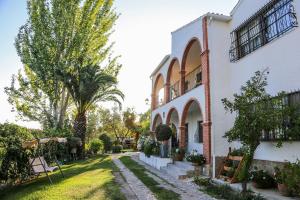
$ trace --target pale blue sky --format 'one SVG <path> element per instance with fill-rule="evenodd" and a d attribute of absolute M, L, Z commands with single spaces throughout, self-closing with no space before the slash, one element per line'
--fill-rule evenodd
<path fill-rule="evenodd" d="M 170 53 L 171 41 L 171 32 L 183 25 L 191 21 L 208 12 L 214 12 L 228 15 L 238 0 L 140 0 L 116 0 L 115 5 L 116 9 L 121 15 L 115 27 L 115 32 L 112 38 L 116 43 L 114 49 L 116 55 L 121 55 L 120 62 L 123 66 L 120 76 L 120 89 L 125 93 L 126 97 L 124 103 L 124 107 L 135 107 L 137 112 L 144 112 L 148 107 L 143 100 L 150 98 L 151 90 L 151 82 L 149 78 L 151 73 L 165 55 Z M 14 39 L 18 32 L 19 27 L 25 23 L 27 17 L 26 4 L 26 0 L 0 0 L 0 123 L 6 121 L 15 122 L 15 115 L 11 111 L 11 106 L 7 101 L 7 97 L 3 91 L 5 86 L 10 84 L 11 75 L 17 72 L 22 66 L 16 52 L 14 45 Z M 32 126 L 36 127 L 36 124 L 23 123 L 18 120 L 18 123 L 28 126 Z"/>

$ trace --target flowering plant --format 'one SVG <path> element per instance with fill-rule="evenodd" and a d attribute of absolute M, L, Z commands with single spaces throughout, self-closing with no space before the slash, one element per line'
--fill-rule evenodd
<path fill-rule="evenodd" d="M 192 150 L 191 153 L 186 156 L 186 160 L 190 162 L 195 163 L 200 165 L 204 165 L 206 163 L 206 159 L 202 154 L 198 154 L 197 150 Z"/>
<path fill-rule="evenodd" d="M 255 187 L 260 188 L 270 188 L 274 187 L 275 183 L 275 181 L 272 176 L 268 174 L 265 170 L 258 170 L 258 168 L 256 167 L 254 167 L 254 170 L 250 172 L 250 179 L 255 185 Z"/>

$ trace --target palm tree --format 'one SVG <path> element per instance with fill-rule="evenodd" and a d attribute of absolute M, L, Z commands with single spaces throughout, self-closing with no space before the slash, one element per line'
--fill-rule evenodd
<path fill-rule="evenodd" d="M 121 91 L 117 89 L 117 75 L 119 70 L 114 69 L 110 68 L 102 69 L 97 65 L 89 65 L 82 67 L 73 67 L 66 70 L 62 70 L 58 72 L 59 76 L 72 97 L 76 107 L 76 111 L 74 123 L 73 127 L 75 136 L 80 137 L 82 141 L 82 148 L 79 150 L 82 157 L 85 153 L 84 149 L 85 145 L 86 125 L 87 126 L 86 114 L 90 107 L 98 102 L 112 101 L 117 102 L 120 106 L 121 104 L 120 98 L 123 99 L 124 95 Z"/>

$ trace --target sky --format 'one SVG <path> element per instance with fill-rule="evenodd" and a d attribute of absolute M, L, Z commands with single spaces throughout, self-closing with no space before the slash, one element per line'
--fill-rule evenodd
<path fill-rule="evenodd" d="M 119 77 L 119 87 L 126 96 L 123 105 L 124 108 L 129 107 L 134 107 L 137 113 L 145 112 L 149 107 L 145 102 L 146 98 L 150 99 L 151 91 L 151 85 L 150 74 L 158 65 L 165 55 L 169 54 L 171 49 L 171 32 L 208 12 L 222 13 L 228 15 L 235 5 L 238 0 L 115 0 L 115 9 L 120 15 L 115 27 L 115 31 L 112 36 L 111 40 L 115 42 L 114 51 L 114 55 L 121 55 L 119 62 L 123 65 Z M 12 107 L 7 101 L 7 97 L 4 91 L 4 87 L 9 86 L 11 81 L 12 74 L 16 74 L 22 65 L 14 47 L 14 40 L 18 32 L 19 27 L 25 23 L 27 18 L 26 0 L 0 0 L 0 124 L 6 121 L 17 123 L 29 127 L 38 127 L 38 123 L 24 122 L 16 119 L 16 113 L 12 112 Z"/>

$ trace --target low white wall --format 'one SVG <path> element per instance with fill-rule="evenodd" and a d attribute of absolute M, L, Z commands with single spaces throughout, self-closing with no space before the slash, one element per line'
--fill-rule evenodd
<path fill-rule="evenodd" d="M 145 163 L 159 170 L 162 168 L 160 167 L 165 167 L 168 165 L 166 164 L 172 163 L 172 159 L 170 158 L 162 158 L 154 156 L 147 157 L 144 153 L 140 152 L 139 155 L 139 159 Z"/>

